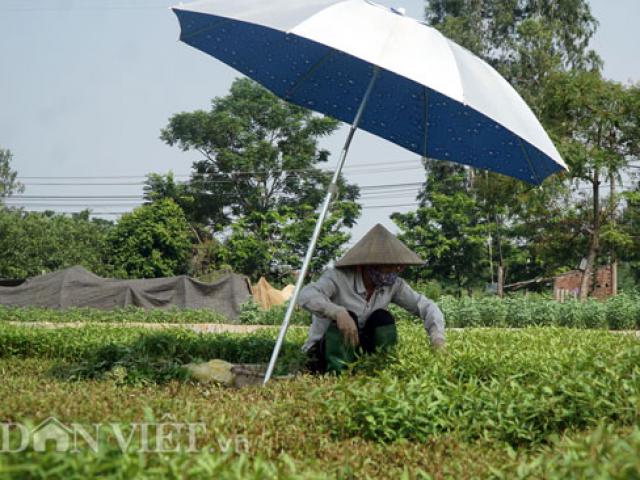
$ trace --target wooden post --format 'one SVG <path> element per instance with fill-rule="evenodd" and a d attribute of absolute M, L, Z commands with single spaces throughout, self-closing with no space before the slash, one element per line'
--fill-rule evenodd
<path fill-rule="evenodd" d="M 611 251 L 611 278 L 610 276 L 611 283 L 611 293 L 614 297 L 618 292 L 618 287 L 617 260 L 615 251 Z M 616 190 L 615 175 L 610 174 L 610 206 L 612 218 L 612 222 L 615 226 L 616 220 Z"/>

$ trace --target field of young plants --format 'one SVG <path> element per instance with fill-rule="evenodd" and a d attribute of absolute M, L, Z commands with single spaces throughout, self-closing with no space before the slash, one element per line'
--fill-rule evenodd
<path fill-rule="evenodd" d="M 493 296 L 475 298 L 443 296 L 436 301 L 444 313 L 448 328 L 489 327 L 506 327 L 551 326 L 574 328 L 607 328 L 615 330 L 627 330 L 640 329 L 640 294 L 620 294 L 605 301 L 591 299 L 583 303 L 577 301 L 557 302 L 540 295 L 516 296 L 503 299 Z M 224 316 L 208 310 L 145 310 L 134 308 L 107 311 L 92 309 L 72 308 L 65 310 L 56 310 L 36 308 L 11 308 L 0 305 L 0 321 L 10 322 L 93 323 L 170 323 L 175 324 L 228 323 Z M 274 307 L 265 312 L 252 302 L 247 302 L 236 322 L 244 324 L 280 325 L 287 306 Z M 292 324 L 309 325 L 311 320 L 309 314 L 301 310 L 296 310 L 292 319 Z M 410 321 L 415 320 L 401 309 L 393 309 L 394 315 Z"/>
<path fill-rule="evenodd" d="M 361 359 L 341 378 L 303 375 L 262 386 L 235 390 L 191 381 L 181 365 L 194 361 L 219 358 L 238 363 L 267 362 L 278 330 L 274 328 L 251 334 L 200 334 L 178 328 L 156 331 L 118 324 L 145 320 L 188 324 L 204 320 L 195 312 L 146 313 L 132 310 L 109 314 L 79 310 L 65 313 L 26 309 L 0 309 L 0 421 L 34 426 L 51 415 L 64 424 L 138 424 L 167 420 L 204 425 L 191 448 L 173 452 L 147 448 L 135 434 L 125 452 L 114 436 L 98 437 L 96 448 L 81 448 L 72 453 L 21 448 L 18 431 L 6 428 L 8 446 L 15 452 L 0 452 L 0 478 L 218 478 L 222 479 L 271 478 L 553 478 L 640 478 L 640 341 L 633 335 L 608 329 L 632 330 L 638 328 L 638 307 L 634 297 L 619 297 L 604 303 L 560 304 L 537 299 L 440 300 L 450 326 L 469 328 L 448 332 L 448 352 L 435 355 L 430 351 L 423 327 L 399 314 L 399 346 L 395 352 Z M 307 332 L 293 328 L 287 336 L 277 373 L 296 372 L 304 361 L 299 349 Z M 81 328 L 33 329 L 16 324 L 40 320 L 56 322 L 91 322 Z M 241 319 L 247 323 L 276 323 L 277 312 L 264 314 L 248 306 Z M 300 314 L 297 323 L 308 321 Z"/>

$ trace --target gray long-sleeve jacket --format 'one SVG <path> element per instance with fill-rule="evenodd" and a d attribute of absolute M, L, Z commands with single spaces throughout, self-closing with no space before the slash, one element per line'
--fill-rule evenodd
<path fill-rule="evenodd" d="M 361 329 L 370 314 L 379 309 L 387 309 L 389 303 L 394 303 L 421 318 L 432 343 L 436 341 L 444 341 L 444 330 L 445 324 L 443 314 L 435 303 L 424 296 L 414 291 L 403 279 L 398 278 L 393 285 L 376 289 L 370 299 L 366 300 L 367 291 L 360 272 L 355 268 L 330 268 L 315 282 L 307 285 L 300 293 L 298 305 L 312 313 L 312 322 L 307 340 L 303 347 L 304 352 L 308 350 L 324 336 L 331 322 L 336 319 L 336 315 L 343 310 L 351 311 L 357 315 L 359 325 Z"/>

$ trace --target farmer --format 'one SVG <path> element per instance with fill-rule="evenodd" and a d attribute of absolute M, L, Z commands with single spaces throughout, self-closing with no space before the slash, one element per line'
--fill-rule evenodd
<path fill-rule="evenodd" d="M 397 344 L 397 332 L 394 318 L 387 309 L 389 303 L 394 303 L 422 319 L 433 349 L 442 351 L 445 347 L 444 324 L 443 315 L 435 303 L 412 289 L 399 275 L 407 265 L 422 265 L 423 261 L 412 251 L 379 223 L 373 228 L 331 268 L 327 269 L 317 281 L 306 286 L 300 293 L 299 305 L 312 313 L 312 322 L 307 341 L 302 348 L 308 354 L 310 371 L 317 373 L 332 372 L 340 373 L 350 362 L 355 360 L 357 350 L 369 354 L 378 348 L 385 349 Z"/>

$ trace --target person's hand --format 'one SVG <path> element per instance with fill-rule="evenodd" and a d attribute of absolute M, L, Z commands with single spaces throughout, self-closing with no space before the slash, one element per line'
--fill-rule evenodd
<path fill-rule="evenodd" d="M 446 343 L 444 339 L 442 338 L 437 338 L 431 341 L 431 347 L 435 354 L 436 353 L 446 353 Z"/>
<path fill-rule="evenodd" d="M 358 330 L 355 321 L 347 311 L 344 310 L 337 314 L 336 319 L 337 328 L 341 333 L 345 342 L 353 347 L 359 346 Z"/>

